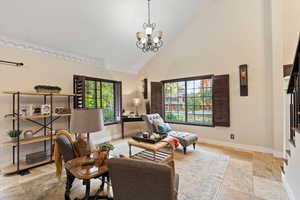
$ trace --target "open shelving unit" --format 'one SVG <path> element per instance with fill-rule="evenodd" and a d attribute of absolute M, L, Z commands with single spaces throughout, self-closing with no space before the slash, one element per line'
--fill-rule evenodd
<path fill-rule="evenodd" d="M 0 147 L 12 146 L 13 161 L 11 165 L 6 167 L 0 170 L 5 174 L 11 174 L 15 173 L 22 174 L 26 170 L 43 165 L 53 162 L 53 146 L 56 135 L 52 135 L 53 129 L 53 123 L 58 119 L 62 117 L 67 117 L 68 121 L 67 128 L 70 129 L 70 121 L 71 113 L 63 114 L 59 114 L 53 113 L 53 97 L 67 97 L 68 104 L 68 108 L 71 108 L 71 98 L 77 95 L 73 94 L 52 93 L 23 92 L 19 91 L 5 91 L 4 94 L 12 95 L 12 115 L 4 118 L 12 121 L 12 130 L 20 130 L 21 125 L 21 121 L 28 121 L 40 127 L 33 134 L 43 131 L 45 133 L 41 136 L 37 136 L 30 139 L 20 139 L 20 136 L 18 136 L 17 141 L 11 141 L 0 143 Z M 20 98 L 23 96 L 34 96 L 43 97 L 43 104 L 50 104 L 51 109 L 50 114 L 44 115 L 39 114 L 39 115 L 24 116 L 20 116 Z M 32 164 L 28 164 L 24 161 L 20 160 L 20 156 L 21 146 L 23 145 L 42 142 L 44 143 L 44 151 L 47 152 L 47 141 L 50 141 L 50 156 L 46 160 Z M 50 130 L 50 135 L 47 135 L 47 130 Z"/>

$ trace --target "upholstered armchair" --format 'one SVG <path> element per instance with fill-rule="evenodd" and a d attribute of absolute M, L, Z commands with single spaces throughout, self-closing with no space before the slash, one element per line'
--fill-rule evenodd
<path fill-rule="evenodd" d="M 113 159 L 109 159 L 107 162 L 112 183 L 113 192 L 114 196 L 113 200 L 177 200 L 178 185 L 179 181 L 179 176 L 174 174 L 174 170 L 167 165 L 146 161 L 137 160 L 124 158 L 115 158 Z"/>
<path fill-rule="evenodd" d="M 182 132 L 171 130 L 173 131 L 168 132 L 168 135 L 174 137 L 178 139 L 183 148 L 184 152 L 184 154 L 186 154 L 187 148 L 188 146 L 193 145 L 194 149 L 195 149 L 198 138 L 195 134 L 190 133 L 186 132 Z M 143 119 L 146 123 L 148 130 L 150 133 L 157 132 L 157 130 L 155 130 L 154 121 L 155 120 L 159 120 L 164 121 L 159 114 L 150 114 L 146 115 L 143 115 Z"/>
<path fill-rule="evenodd" d="M 59 146 L 63 159 L 65 163 L 75 158 L 75 153 L 72 145 L 68 138 L 63 134 L 59 134 L 56 140 L 56 141 Z M 65 200 L 69 200 L 70 199 L 69 194 L 70 196 L 70 191 L 75 178 L 68 170 L 66 170 L 67 178 L 66 188 L 65 193 Z"/>

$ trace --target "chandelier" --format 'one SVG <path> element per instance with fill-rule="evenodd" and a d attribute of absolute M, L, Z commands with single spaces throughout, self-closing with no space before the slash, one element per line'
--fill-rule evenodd
<path fill-rule="evenodd" d="M 163 32 L 161 31 L 154 32 L 156 25 L 155 23 L 151 23 L 150 18 L 150 0 L 148 0 L 148 22 L 146 23 L 144 23 L 143 27 L 145 31 L 143 32 L 137 32 L 136 37 L 137 35 L 137 40 L 136 44 L 138 48 L 142 49 L 143 52 L 150 52 L 148 51 L 156 52 L 163 46 L 162 35 L 163 37 Z"/>

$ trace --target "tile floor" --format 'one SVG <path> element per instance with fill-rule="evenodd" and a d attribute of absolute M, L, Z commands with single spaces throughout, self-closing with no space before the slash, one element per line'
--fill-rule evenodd
<path fill-rule="evenodd" d="M 246 151 L 206 144 L 200 144 L 201 148 L 207 149 L 207 151 L 211 151 L 230 156 L 230 160 L 226 170 L 221 188 L 216 196 L 215 200 L 288 200 L 287 194 L 283 186 L 281 178 L 281 167 L 283 163 L 282 159 L 275 158 L 271 155 L 262 153 Z"/>

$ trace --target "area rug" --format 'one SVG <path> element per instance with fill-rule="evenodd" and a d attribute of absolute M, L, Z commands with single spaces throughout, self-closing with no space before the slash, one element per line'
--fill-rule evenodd
<path fill-rule="evenodd" d="M 195 150 L 196 151 L 191 150 L 185 155 L 179 150 L 175 152 L 175 163 L 176 173 L 178 173 L 180 177 L 179 192 L 179 200 L 214 200 L 216 195 L 222 183 L 225 171 L 229 162 L 229 157 L 216 153 L 206 151 L 200 147 Z M 49 172 L 45 175 L 41 174 L 37 178 L 33 178 L 9 188 L 6 188 L 0 191 L 0 200 L 15 200 L 19 199 L 26 200 L 64 200 L 65 177 L 62 178 L 62 181 L 58 181 L 55 175 L 54 168 L 53 172 Z M 72 189 L 72 198 L 79 197 L 83 197 L 85 189 L 82 185 L 81 181 L 76 180 Z M 117 150 L 113 153 L 119 154 L 128 155 L 128 147 L 125 141 L 115 144 Z M 100 185 L 100 181 L 94 180 L 93 179 L 91 192 L 96 191 Z M 134 149 L 134 151 L 139 151 L 138 149 Z"/>

